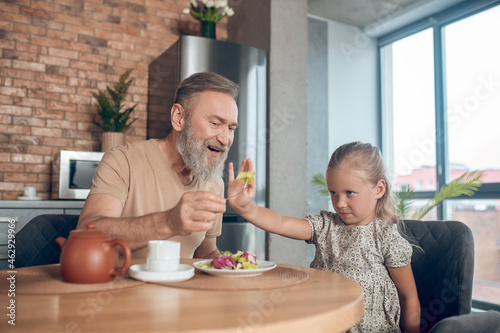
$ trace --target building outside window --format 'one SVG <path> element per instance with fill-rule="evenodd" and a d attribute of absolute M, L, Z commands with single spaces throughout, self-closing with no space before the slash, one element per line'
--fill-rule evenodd
<path fill-rule="evenodd" d="M 458 220 L 464 222 L 472 229 L 475 240 L 475 264 L 473 298 L 475 307 L 496 308 L 500 305 L 500 130 L 500 33 L 500 1 L 466 1 L 466 2 L 379 39 L 381 72 L 382 148 L 396 188 L 409 183 L 416 192 L 415 209 L 434 196 L 439 188 L 468 171 L 480 170 L 484 172 L 483 184 L 473 197 L 462 197 L 449 200 L 427 215 L 424 219 Z"/>

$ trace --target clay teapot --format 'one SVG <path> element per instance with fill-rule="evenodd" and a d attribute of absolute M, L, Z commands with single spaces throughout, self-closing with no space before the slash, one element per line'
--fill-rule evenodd
<path fill-rule="evenodd" d="M 61 273 L 64 281 L 72 283 L 102 283 L 112 281 L 115 277 L 124 273 L 130 267 L 131 253 L 129 245 L 122 239 L 112 239 L 105 233 L 95 230 L 95 224 L 91 222 L 86 225 L 86 230 L 73 230 L 67 239 L 60 237 L 56 238 L 56 242 L 61 246 L 62 250 L 60 258 Z M 121 268 L 117 267 L 119 257 L 116 247 L 121 247 L 125 256 L 124 263 Z"/>

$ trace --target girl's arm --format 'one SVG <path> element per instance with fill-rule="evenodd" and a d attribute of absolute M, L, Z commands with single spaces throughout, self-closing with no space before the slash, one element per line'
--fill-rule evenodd
<path fill-rule="evenodd" d="M 401 307 L 401 320 L 403 332 L 418 333 L 420 324 L 420 305 L 414 278 L 410 264 L 405 266 L 396 268 L 394 267 L 388 267 L 388 269 L 392 279 L 396 286 Z"/>
<path fill-rule="evenodd" d="M 246 220 L 266 231 L 287 237 L 300 240 L 309 240 L 312 236 L 311 229 L 308 222 L 304 219 L 283 216 L 270 209 L 258 206 L 251 202 L 255 194 L 256 188 L 256 183 L 248 184 L 244 191 L 239 194 L 245 182 L 241 180 L 235 180 L 233 168 L 233 163 L 230 163 L 228 173 L 229 173 L 228 190 L 228 203 L 236 212 Z M 251 159 L 245 159 L 240 166 L 240 172 L 253 172 L 253 165 Z"/>

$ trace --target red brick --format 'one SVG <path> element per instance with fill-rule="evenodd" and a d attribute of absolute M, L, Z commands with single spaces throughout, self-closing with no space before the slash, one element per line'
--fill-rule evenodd
<path fill-rule="evenodd" d="M 16 44 L 14 41 L 5 40 L 0 39 L 0 48 L 7 49 L 14 49 Z"/>
<path fill-rule="evenodd" d="M 73 77 L 77 75 L 77 70 L 72 68 L 58 66 L 48 65 L 46 71 L 47 75 L 43 77 L 48 81 L 50 80 L 51 82 L 65 84 L 63 83 L 67 83 L 67 81 L 66 77 Z M 42 75 L 37 76 L 41 78 Z"/>
<path fill-rule="evenodd" d="M 135 51 L 135 48 L 133 44 L 116 41 L 109 41 L 108 43 L 108 47 L 115 49 L 129 51 Z"/>
<path fill-rule="evenodd" d="M 25 16 L 25 15 L 13 13 L 0 12 L 0 19 L 1 21 L 16 22 L 27 24 L 29 24 L 31 20 L 30 17 Z"/>
<path fill-rule="evenodd" d="M 32 135 L 44 136 L 47 137 L 47 136 L 54 137 L 61 137 L 62 133 L 62 129 L 57 128 L 37 127 L 31 127 L 31 131 Z"/>
<path fill-rule="evenodd" d="M 23 43 L 17 43 L 16 46 L 16 51 L 32 53 L 40 55 L 44 55 L 47 54 L 47 47 L 40 45 L 35 45 Z"/>
<path fill-rule="evenodd" d="M 95 80 L 99 82 L 105 81 L 106 79 L 106 75 L 103 73 L 92 71 L 79 71 L 78 73 L 78 77 L 81 78 L 91 80 Z"/>
<path fill-rule="evenodd" d="M 2 5 L 2 11 L 16 14 L 20 12 L 20 9 L 21 1 L 15 1 L 15 4 L 4 1 Z M 22 1 L 28 4 L 26 5 L 29 5 L 29 0 Z"/>
<path fill-rule="evenodd" d="M 114 24 L 113 27 L 113 31 L 117 32 L 121 32 L 125 34 L 133 35 L 138 36 L 140 35 L 140 29 L 125 25 L 119 24 Z"/>
<path fill-rule="evenodd" d="M 58 138 L 45 137 L 44 140 L 44 145 L 50 146 L 63 147 L 72 147 L 73 145 L 73 141 L 72 139 Z"/>
<path fill-rule="evenodd" d="M 25 33 L 32 35 L 45 35 L 46 33 L 46 29 L 42 27 L 32 26 L 34 25 L 20 24 L 15 24 L 14 27 L 14 31 L 18 32 Z"/>
<path fill-rule="evenodd" d="M 38 178 L 36 174 L 24 173 L 4 172 L 4 181 L 7 182 L 34 182 L 38 180 Z"/>
<path fill-rule="evenodd" d="M 21 171 L 25 168 L 20 167 L 20 165 L 19 164 L 9 163 L 2 163 L 4 162 L 0 163 L 0 170 L 4 171 L 2 172 L 8 172 Z M 0 161 L 5 161 L 2 159 L 0 159 Z"/>
<path fill-rule="evenodd" d="M 38 99 L 55 100 L 59 100 L 60 96 L 58 93 L 49 92 L 44 90 L 28 90 L 28 97 Z"/>
<path fill-rule="evenodd" d="M 91 122 L 94 120 L 95 114 L 84 113 L 78 112 L 67 112 L 66 115 L 65 119 L 72 121 L 79 122 L 77 123 L 86 122 Z M 81 130 L 80 128 L 77 129 Z"/>
<path fill-rule="evenodd" d="M 76 107 L 75 104 L 71 103 L 60 102 L 54 101 L 48 101 L 47 104 L 47 108 L 50 109 L 54 110 L 67 111 L 71 112 L 76 111 Z"/>
<path fill-rule="evenodd" d="M 62 94 L 61 97 L 61 102 L 69 103 L 78 106 L 82 104 L 89 104 L 91 100 L 91 96 L 90 95 L 86 96 L 76 95 L 68 95 Z"/>
<path fill-rule="evenodd" d="M 24 187 L 24 185 L 20 183 L 16 183 L 0 182 L 0 190 L 3 191 L 16 191 L 14 190 L 22 191 Z M 14 197 L 8 197 L 11 199 L 16 198 L 20 195 L 19 193 Z M 6 200 L 8 199 L 3 199 Z"/>
<path fill-rule="evenodd" d="M 64 58 L 74 59 L 78 59 L 78 52 L 71 50 L 65 50 L 65 49 L 49 47 L 48 52 L 49 55 L 51 55 Z"/>
<path fill-rule="evenodd" d="M 93 54 L 96 54 L 104 56 L 109 57 L 119 58 L 121 56 L 121 52 L 122 51 L 109 48 L 94 48 L 93 50 Z"/>
<path fill-rule="evenodd" d="M 24 117 L 14 116 L 13 119 L 13 124 L 16 125 L 21 125 L 28 126 L 32 127 L 31 130 L 33 130 L 34 126 L 38 126 L 43 127 L 46 123 L 44 119 L 42 119 L 34 117 Z"/>
<path fill-rule="evenodd" d="M 67 79 L 65 76 L 55 75 L 44 73 L 38 73 L 36 79 L 46 84 L 46 88 L 44 89 L 49 89 L 49 86 L 56 84 L 61 85 L 66 85 L 67 83 Z M 76 71 L 73 71 L 73 75 L 76 74 Z M 47 66 L 47 68 L 51 68 L 51 66 Z"/>
<path fill-rule="evenodd" d="M 43 163 L 43 155 L 29 154 L 20 154 L 12 153 L 11 156 L 11 161 L 14 163 L 38 164 Z"/>
<path fill-rule="evenodd" d="M 112 66 L 115 67 L 119 67 L 123 68 L 122 73 L 125 72 L 126 69 L 135 68 L 135 66 L 136 62 L 130 60 L 120 59 L 109 59 L 108 63 L 107 64 Z"/>
<path fill-rule="evenodd" d="M 40 145 L 42 142 L 42 138 L 38 136 L 26 135 L 11 135 L 10 141 L 14 144 L 33 145 Z"/>
<path fill-rule="evenodd" d="M 37 173 L 50 174 L 52 170 L 50 164 L 35 164 L 33 165 L 26 165 L 25 170 L 26 172 L 31 173 Z"/>
<path fill-rule="evenodd" d="M 80 52 L 88 52 L 88 53 L 92 52 L 92 47 L 91 45 L 80 42 L 67 41 L 63 41 L 62 47 L 65 49 L 68 49 Z"/>
<path fill-rule="evenodd" d="M 77 127 L 77 123 L 72 121 L 64 120 L 56 120 L 48 119 L 47 122 L 47 127 L 50 128 L 72 129 L 76 129 Z"/>
<path fill-rule="evenodd" d="M 0 77 L 0 85 L 5 86 L 11 87 L 13 83 L 13 80 L 11 78 L 5 77 Z M 1 59 L 0 62 L 1 64 Z"/>
<path fill-rule="evenodd" d="M 78 25 L 70 24 L 65 24 L 64 29 L 66 31 L 75 33 L 80 34 L 88 35 L 92 36 L 94 33 L 94 29 Z"/>
<path fill-rule="evenodd" d="M 49 163 L 51 162 L 54 155 L 59 152 L 60 149 L 58 147 L 46 146 L 28 146 L 27 148 L 27 152 L 31 154 L 35 153 L 39 155 L 45 155 L 44 157 L 44 163 Z M 49 155 L 49 162 L 47 162 L 47 157 L 46 155 Z"/>
<path fill-rule="evenodd" d="M 17 88 L 11 87 L 0 87 L 0 93 L 1 95 L 20 96 L 26 96 L 26 89 Z"/>
<path fill-rule="evenodd" d="M 108 40 L 114 40 L 121 41 L 122 39 L 123 34 L 121 33 L 109 31 L 101 30 L 96 30 L 95 35 L 95 36 L 100 38 L 104 38 Z"/>
<path fill-rule="evenodd" d="M 17 60 L 13 60 L 12 63 L 12 67 L 16 69 L 21 69 L 29 71 L 40 72 L 46 71 L 45 70 L 45 65 L 37 62 L 32 62 Z"/>
<path fill-rule="evenodd" d="M 14 24 L 11 22 L 4 21 L 0 21 L 0 29 L 2 29 L 8 31 L 13 31 L 14 29 Z"/>
<path fill-rule="evenodd" d="M 11 96 L 0 95 L 0 105 L 3 104 L 7 104 L 5 105 L 12 104 L 14 100 L 15 99 Z M 1 108 L 0 110 L 1 112 Z"/>
<path fill-rule="evenodd" d="M 53 19 L 52 15 L 51 14 L 48 10 L 44 9 L 42 5 L 36 2 L 34 2 L 31 8 L 24 7 L 21 9 L 21 13 L 26 15 L 29 16 L 33 16 L 46 19 Z"/>
<path fill-rule="evenodd" d="M 60 119 L 58 120 L 64 119 L 64 113 L 59 111 L 54 111 L 42 109 L 34 109 L 33 112 L 33 116 L 42 118 L 51 119 Z"/>
<path fill-rule="evenodd" d="M 81 25 L 83 21 L 83 19 L 82 18 L 69 15 L 59 14 L 53 14 L 53 20 L 70 24 L 79 25 Z"/>
<path fill-rule="evenodd" d="M 47 37 L 52 38 L 60 39 L 64 41 L 64 40 L 73 41 L 77 41 L 78 39 L 78 34 L 73 32 L 68 32 L 59 30 L 49 29 L 47 32 Z"/>
<path fill-rule="evenodd" d="M 14 125 L 6 124 L 8 125 L 0 124 L 0 131 L 1 133 L 12 134 L 29 134 L 30 132 L 30 127 L 26 126 Z"/>
<path fill-rule="evenodd" d="M 75 60 L 71 60 L 70 62 L 70 66 L 71 68 L 80 69 L 91 71 L 98 71 L 99 66 L 98 65 L 98 64 L 87 62 Z"/>
<path fill-rule="evenodd" d="M 30 98 L 22 97 L 14 97 L 13 104 L 15 105 L 22 106 L 30 108 L 42 108 L 46 106 L 46 102 L 45 99 Z M 29 114 L 30 116 L 32 112 L 30 110 Z"/>
<path fill-rule="evenodd" d="M 59 66 L 68 67 L 70 63 L 70 60 L 65 58 L 50 56 L 44 56 L 44 55 L 39 57 L 39 61 L 44 64 L 49 65 Z"/>
<path fill-rule="evenodd" d="M 52 92 L 64 93 L 68 94 L 72 94 L 75 92 L 75 88 L 74 87 L 70 87 L 63 85 L 57 85 L 52 83 L 48 83 L 47 86 L 47 91 Z"/>
<path fill-rule="evenodd" d="M 145 2 L 145 6 L 148 8 L 156 8 L 160 9 L 169 10 L 171 9 L 171 4 L 168 4 L 163 1 L 155 0 L 146 0 Z M 187 0 L 186 3 L 187 5 Z"/>
<path fill-rule="evenodd" d="M 62 41 L 56 38 L 50 38 L 38 36 L 32 36 L 31 41 L 31 43 L 41 45 L 48 47 L 57 47 L 55 48 L 61 47 L 62 43 Z"/>
<path fill-rule="evenodd" d="M 12 83 L 12 85 L 13 87 L 29 89 L 45 89 L 45 83 L 43 82 L 36 81 L 30 80 L 14 79 Z"/>
<path fill-rule="evenodd" d="M 1 143 L 0 141 L 0 151 L 14 153 L 26 153 L 27 149 L 26 145 L 13 144 L 9 143 Z"/>
<path fill-rule="evenodd" d="M 22 116 L 29 116 L 33 113 L 32 112 L 31 108 L 18 106 L 12 105 L 0 105 L 0 113 L 4 114 L 8 114 Z"/>
<path fill-rule="evenodd" d="M 148 62 L 148 57 L 144 55 L 134 52 L 128 52 L 124 51 L 122 52 L 122 56 L 121 58 L 125 60 L 129 60 L 134 61 L 134 65 L 137 63 L 144 62 Z"/>
<path fill-rule="evenodd" d="M 102 5 L 102 1 L 100 1 L 96 3 L 90 3 L 90 1 L 85 1 L 85 9 L 86 11 L 90 11 L 101 12 L 110 14 L 112 12 L 112 8 L 105 6 Z"/>
<path fill-rule="evenodd" d="M 105 14 L 102 15 L 103 19 L 101 21 L 97 20 L 89 19 L 85 19 L 84 22 L 84 26 L 86 27 L 100 30 L 111 31 L 113 30 L 113 22 L 110 22 L 109 15 Z"/>
<path fill-rule="evenodd" d="M 95 54 L 87 53 L 80 53 L 79 60 L 81 61 L 90 62 L 88 63 L 106 64 L 107 62 L 107 58 L 103 56 L 99 56 Z"/>
<path fill-rule="evenodd" d="M 0 123 L 3 124 L 11 124 L 12 122 L 12 116 L 8 115 L 0 114 Z"/>

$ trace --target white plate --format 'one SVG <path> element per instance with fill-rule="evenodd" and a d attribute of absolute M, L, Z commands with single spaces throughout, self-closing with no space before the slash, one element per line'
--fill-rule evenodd
<path fill-rule="evenodd" d="M 261 260 L 257 260 L 257 265 L 263 268 L 253 269 L 229 270 L 224 269 L 206 268 L 197 266 L 201 263 L 209 263 L 213 260 L 204 260 L 202 261 L 198 261 L 192 264 L 194 267 L 204 272 L 215 276 L 228 277 L 251 277 L 260 275 L 267 271 L 274 269 L 277 265 L 272 262 Z"/>
<path fill-rule="evenodd" d="M 182 264 L 179 265 L 179 269 L 177 271 L 169 272 L 161 272 L 147 271 L 147 264 L 142 264 L 138 265 L 134 265 L 129 268 L 128 272 L 131 277 L 138 280 L 149 282 L 178 282 L 187 280 L 194 276 L 194 268 L 188 265 Z"/>
<path fill-rule="evenodd" d="M 16 198 L 18 199 L 16 200 L 29 201 L 37 201 L 43 199 L 40 197 L 30 197 L 24 196 L 20 196 Z"/>

